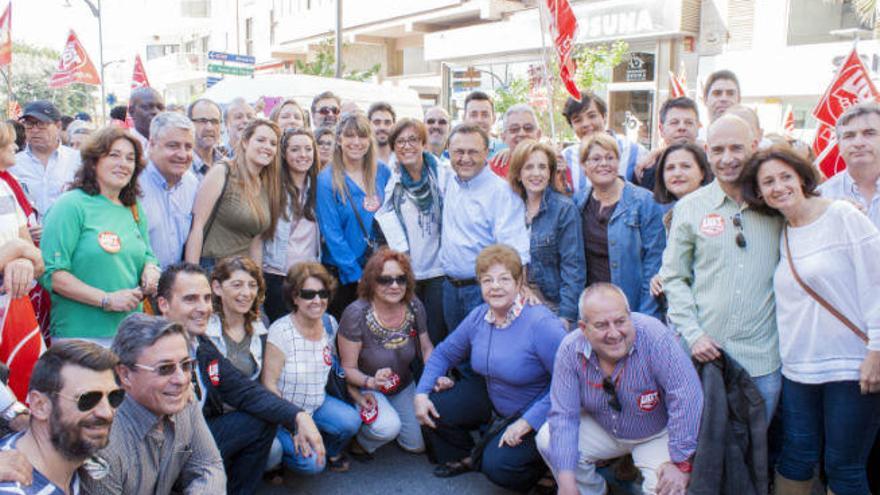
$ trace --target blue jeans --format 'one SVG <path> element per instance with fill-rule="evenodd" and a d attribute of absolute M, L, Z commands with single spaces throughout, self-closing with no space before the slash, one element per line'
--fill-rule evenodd
<path fill-rule="evenodd" d="M 880 425 L 880 393 L 862 395 L 857 381 L 844 381 L 813 385 L 798 383 L 784 378 L 782 396 L 783 426 L 783 448 L 777 470 L 785 478 L 802 481 L 812 479 L 816 465 L 820 459 L 824 438 L 824 462 L 830 490 L 837 495 L 862 495 L 870 493 L 866 473 L 866 461 Z"/>
<path fill-rule="evenodd" d="M 782 381 L 781 368 L 768 374 L 751 378 L 753 382 L 759 391 L 765 403 L 767 418 L 767 424 L 769 425 L 773 418 L 776 408 L 778 404 L 782 386 Z"/>
<path fill-rule="evenodd" d="M 453 286 L 448 280 L 443 280 L 443 312 L 445 320 L 449 333 L 454 332 L 459 325 L 472 310 L 483 303 L 482 295 L 480 285 L 476 284 L 460 287 Z"/>
<path fill-rule="evenodd" d="M 361 419 L 357 410 L 352 406 L 334 397 L 327 395 L 322 405 L 312 413 L 312 417 L 322 436 L 328 458 L 337 456 L 345 445 L 358 431 L 361 425 Z M 317 465 L 317 457 L 313 455 L 306 457 L 296 453 L 291 435 L 284 427 L 278 427 L 277 438 L 281 443 L 283 451 L 282 463 L 288 469 L 295 472 L 306 474 L 318 474 L 324 469 L 324 465 Z"/>

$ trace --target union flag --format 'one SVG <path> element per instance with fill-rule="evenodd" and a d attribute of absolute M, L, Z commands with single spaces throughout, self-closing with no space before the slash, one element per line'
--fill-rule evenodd
<path fill-rule="evenodd" d="M 57 89 L 75 83 L 97 85 L 101 84 L 98 72 L 88 56 L 83 46 L 75 34 L 71 29 L 56 71 L 51 78 L 48 84 L 50 88 Z"/>
<path fill-rule="evenodd" d="M 33 367 L 46 348 L 41 333 L 30 299 L 26 295 L 10 301 L 9 294 L 3 294 L 0 298 L 0 348 L 0 360 L 6 364 L 10 371 L 8 382 L 9 387 L 20 401 L 25 401 Z"/>
<path fill-rule="evenodd" d="M 131 87 L 132 90 L 143 87 L 150 87 L 150 85 L 146 74 L 145 69 L 139 54 L 134 57 L 135 59 Z"/>

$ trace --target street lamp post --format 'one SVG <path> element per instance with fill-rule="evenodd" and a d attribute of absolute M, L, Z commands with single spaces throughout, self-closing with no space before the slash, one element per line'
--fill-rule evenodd
<path fill-rule="evenodd" d="M 83 0 L 89 8 L 93 16 L 97 18 L 99 34 L 99 55 L 101 87 L 101 100 L 102 122 L 106 122 L 106 106 L 105 83 L 105 65 L 103 59 L 103 28 L 101 6 L 101 0 L 97 0 L 97 5 L 91 0 Z"/>

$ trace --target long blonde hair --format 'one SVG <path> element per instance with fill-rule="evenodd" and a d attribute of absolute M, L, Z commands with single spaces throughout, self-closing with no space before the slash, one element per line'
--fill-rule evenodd
<path fill-rule="evenodd" d="M 364 178 L 365 192 L 368 197 L 376 195 L 376 186 L 375 182 L 377 173 L 376 145 L 371 126 L 366 117 L 360 113 L 344 114 L 336 127 L 336 146 L 331 164 L 332 170 L 332 179 L 333 191 L 339 194 L 343 203 L 347 201 L 346 197 L 347 187 L 345 181 L 345 168 L 341 144 L 341 137 L 346 133 L 352 131 L 361 137 L 369 137 L 369 147 L 364 157 Z"/>
<path fill-rule="evenodd" d="M 262 235 L 262 239 L 271 239 L 274 235 L 277 221 L 283 210 L 283 199 L 280 174 L 280 160 L 281 152 L 279 127 L 273 122 L 263 119 L 254 119 L 248 123 L 241 135 L 234 158 L 230 164 L 234 177 L 248 204 L 259 216 L 260 220 L 264 221 L 268 218 L 270 226 Z M 275 157 L 270 164 L 262 169 L 256 178 L 252 176 L 247 166 L 245 155 L 246 143 L 249 143 L 257 128 L 262 126 L 270 128 L 275 135 L 277 145 Z M 260 200 L 262 187 L 266 189 L 269 203 L 269 211 L 265 210 Z"/>

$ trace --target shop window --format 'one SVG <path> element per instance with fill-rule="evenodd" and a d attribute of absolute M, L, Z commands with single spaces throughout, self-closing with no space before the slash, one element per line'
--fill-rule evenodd
<path fill-rule="evenodd" d="M 633 82 L 648 82 L 654 80 L 655 54 L 646 52 L 632 52 L 626 55 L 623 61 L 613 68 L 612 82 L 616 83 Z"/>
<path fill-rule="evenodd" d="M 853 0 L 831 1 L 801 0 L 790 0 L 788 31 L 788 45 L 797 45 L 832 42 L 852 39 L 857 31 L 859 39 L 870 39 L 874 38 L 871 24 L 862 22 L 853 4 Z"/>
<path fill-rule="evenodd" d="M 636 91 L 610 91 L 609 96 L 609 103 L 608 126 L 616 132 L 625 135 L 630 139 L 638 142 L 649 149 L 652 137 L 652 123 L 654 92 L 646 90 L 638 90 Z"/>

